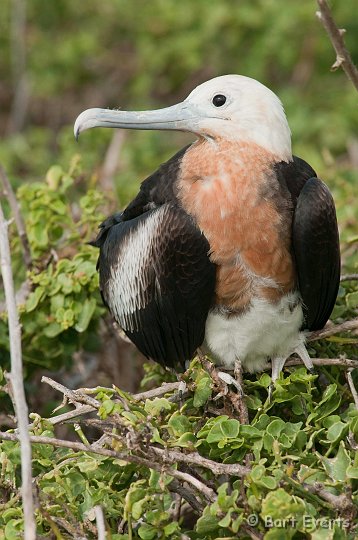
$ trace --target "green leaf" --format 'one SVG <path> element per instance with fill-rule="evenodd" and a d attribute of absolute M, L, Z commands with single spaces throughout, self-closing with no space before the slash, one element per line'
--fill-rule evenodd
<path fill-rule="evenodd" d="M 215 531 L 219 528 L 218 521 L 218 519 L 214 516 L 209 514 L 203 515 L 203 516 L 199 518 L 196 524 L 196 532 L 201 535 L 205 535 Z"/>
<path fill-rule="evenodd" d="M 52 166 L 51 166 L 46 175 L 46 181 L 48 184 L 51 190 L 55 191 L 58 188 L 63 172 L 62 168 L 58 165 L 54 165 Z"/>
<path fill-rule="evenodd" d="M 43 247 L 47 246 L 48 242 L 48 231 L 45 225 L 40 221 L 34 225 L 30 230 L 29 233 L 29 237 L 33 239 L 33 240 L 39 247 Z"/>
<path fill-rule="evenodd" d="M 155 417 L 161 414 L 161 412 L 168 410 L 171 410 L 172 406 L 168 399 L 164 398 L 155 398 L 151 400 L 147 399 L 144 406 L 145 411 L 152 416 Z"/>
<path fill-rule="evenodd" d="M 5 539 L 8 540 L 17 540 L 22 537 L 21 532 L 23 529 L 23 520 L 21 519 L 13 519 L 6 523 L 4 532 L 5 534 Z"/>
<path fill-rule="evenodd" d="M 340 421 L 338 421 L 330 427 L 327 432 L 327 440 L 333 443 L 338 441 L 345 437 L 348 432 L 349 426 L 349 425 Z"/>
<path fill-rule="evenodd" d="M 58 323 L 57 322 L 53 322 L 49 324 L 43 329 L 43 331 L 44 335 L 49 338 L 52 338 L 58 336 L 63 330 L 62 326 Z"/>
<path fill-rule="evenodd" d="M 354 309 L 358 307 L 358 291 L 354 291 L 356 292 L 349 293 L 347 294 L 345 299 L 347 307 L 351 309 Z"/>
<path fill-rule="evenodd" d="M 138 530 L 139 537 L 143 540 L 153 540 L 157 535 L 157 529 L 152 525 L 145 523 L 143 523 Z"/>
<path fill-rule="evenodd" d="M 278 418 L 274 420 L 267 426 L 266 430 L 272 437 L 277 438 L 281 432 L 285 427 L 285 422 L 279 418 Z"/>
<path fill-rule="evenodd" d="M 165 537 L 167 537 L 172 534 L 178 531 L 179 527 L 178 523 L 175 521 L 171 523 L 170 523 L 164 527 L 163 531 L 165 535 Z"/>
<path fill-rule="evenodd" d="M 34 310 L 38 305 L 45 295 L 46 293 L 45 288 L 41 286 L 38 286 L 29 296 L 25 304 L 25 308 L 27 312 L 30 312 Z"/>
<path fill-rule="evenodd" d="M 74 328 L 79 332 L 83 332 L 87 329 L 92 317 L 96 307 L 96 301 L 95 297 L 90 299 L 86 299 L 83 305 L 81 313 L 77 323 Z"/>
<path fill-rule="evenodd" d="M 192 448 L 195 444 L 197 442 L 196 438 L 194 434 L 190 432 L 186 432 L 188 433 L 185 433 L 180 437 L 173 443 L 173 446 L 177 446 L 187 448 Z"/>
<path fill-rule="evenodd" d="M 216 422 L 211 429 L 206 439 L 209 444 L 211 443 L 218 442 L 223 440 L 237 438 L 239 433 L 240 428 L 240 424 L 238 420 L 232 419 L 227 420 L 218 418 Z"/>
<path fill-rule="evenodd" d="M 168 423 L 168 425 L 173 431 L 175 436 L 179 436 L 183 434 L 192 430 L 192 428 L 191 424 L 189 420 L 186 416 L 177 414 L 174 414 L 170 419 Z"/>
<path fill-rule="evenodd" d="M 344 443 L 341 442 L 339 449 L 335 458 L 327 458 L 323 456 L 319 456 L 327 472 L 331 478 L 335 481 L 344 482 L 347 477 L 347 468 L 351 465 L 351 461 L 349 456 L 347 452 L 344 447 Z"/>
<path fill-rule="evenodd" d="M 212 391 L 211 387 L 212 381 L 210 377 L 205 373 L 197 382 L 196 388 L 194 394 L 193 404 L 196 409 L 204 405 L 208 400 L 211 395 Z"/>

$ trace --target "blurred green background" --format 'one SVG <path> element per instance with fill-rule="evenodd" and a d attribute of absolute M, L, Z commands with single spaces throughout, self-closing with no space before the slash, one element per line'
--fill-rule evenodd
<path fill-rule="evenodd" d="M 72 134 L 72 123 L 82 110 L 92 106 L 134 109 L 166 106 L 184 98 L 195 86 L 208 79 L 225 73 L 237 73 L 256 78 L 274 90 L 284 103 L 293 135 L 294 152 L 307 160 L 332 182 L 338 165 L 347 175 L 358 160 L 356 130 L 358 119 L 357 94 L 342 71 L 330 72 L 335 56 L 331 45 L 315 14 L 317 7 L 313 0 L 290 1 L 282 0 L 244 0 L 239 2 L 206 0 L 88 0 L 81 2 L 66 0 L 2 0 L 0 22 L 0 130 L 1 136 L 0 161 L 15 181 L 41 178 L 54 160 L 66 168 L 74 153 L 81 152 L 86 172 L 100 168 L 112 133 L 100 129 L 87 135 L 76 146 Z M 115 176 L 116 191 L 124 200 L 135 192 L 138 181 L 183 144 L 183 134 L 127 133 L 120 161 L 120 171 Z M 337 0 L 330 3 L 337 22 L 347 30 L 346 42 L 354 60 L 358 61 L 358 18 L 353 16 L 358 6 L 356 0 Z"/>
<path fill-rule="evenodd" d="M 81 3 L 70 0 L 1 0 L 0 29 L 0 163 L 6 170 L 15 188 L 22 186 L 19 195 L 27 223 L 34 263 L 31 285 L 33 293 L 22 312 L 24 362 L 55 369 L 68 364 L 76 351 L 87 351 L 99 346 L 104 311 L 97 291 L 95 265 L 97 252 L 84 244 L 93 236 L 103 216 L 124 205 L 134 196 L 141 181 L 182 146 L 192 139 L 190 135 L 178 133 L 142 132 L 117 132 L 101 129 L 87 131 L 76 144 L 73 135 L 73 124 L 79 112 L 90 107 L 120 107 L 126 109 L 144 109 L 167 106 L 183 99 L 197 85 L 210 78 L 227 73 L 238 73 L 258 79 L 278 94 L 284 104 L 292 131 L 294 153 L 306 159 L 329 185 L 335 198 L 341 233 L 344 272 L 357 271 L 358 210 L 357 206 L 358 124 L 357 92 L 341 70 L 330 72 L 336 54 L 315 14 L 318 5 L 312 0 L 291 1 L 283 0 L 180 0 L 87 0 Z M 358 21 L 356 0 L 335 0 L 331 5 L 337 24 L 346 29 L 346 45 L 358 63 Z M 340 293 L 341 303 L 335 313 L 335 317 L 355 316 L 357 295 L 351 282 Z M 15 278 L 19 286 L 25 274 L 15 229 L 11 227 Z M 0 356 L 8 360 L 6 317 L 0 325 Z M 103 382 L 118 382 L 117 368 L 113 368 Z M 83 273 L 83 267 L 88 274 L 73 286 L 73 276 Z M 86 298 L 86 321 L 78 320 Z M 51 287 L 61 290 L 62 297 L 52 296 Z M 50 258 L 53 251 L 60 260 L 60 265 Z M 122 385 L 132 388 L 132 384 L 122 380 Z M 111 365 L 119 353 L 112 353 Z M 76 252 L 79 258 L 69 264 Z"/>

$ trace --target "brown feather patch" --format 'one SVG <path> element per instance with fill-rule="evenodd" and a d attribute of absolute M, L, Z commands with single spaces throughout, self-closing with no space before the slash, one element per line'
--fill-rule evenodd
<path fill-rule="evenodd" d="M 294 288 L 295 278 L 291 251 L 291 233 L 292 211 L 290 198 L 281 192 L 273 170 L 275 156 L 255 144 L 245 143 L 234 143 L 222 140 L 212 141 L 199 140 L 189 148 L 182 159 L 178 185 L 178 196 L 184 209 L 195 218 L 211 246 L 210 259 L 218 265 L 216 291 L 216 304 L 237 311 L 246 309 L 254 296 L 264 297 L 274 302 Z"/>

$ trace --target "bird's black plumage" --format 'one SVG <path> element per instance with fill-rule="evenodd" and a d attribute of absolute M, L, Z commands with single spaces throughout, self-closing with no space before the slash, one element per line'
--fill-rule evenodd
<path fill-rule="evenodd" d="M 303 302 L 303 307 L 305 315 L 305 327 L 310 330 L 317 330 L 323 328 L 331 313 L 335 303 L 339 286 L 340 272 L 340 262 L 339 239 L 335 209 L 333 199 L 326 185 L 317 178 L 310 178 L 303 187 L 298 198 L 293 221 L 293 248 L 295 257 L 299 288 Z"/>
<path fill-rule="evenodd" d="M 317 178 L 315 172 L 310 165 L 300 158 L 294 156 L 292 163 L 281 162 L 275 165 L 275 170 L 279 183 L 286 186 L 291 196 L 293 207 L 292 234 L 292 248 L 295 261 L 298 285 L 302 300 L 305 317 L 304 328 L 311 331 L 323 328 L 331 313 L 335 303 L 339 286 L 340 272 L 340 256 L 338 228 L 334 203 L 331 193 L 325 184 Z"/>

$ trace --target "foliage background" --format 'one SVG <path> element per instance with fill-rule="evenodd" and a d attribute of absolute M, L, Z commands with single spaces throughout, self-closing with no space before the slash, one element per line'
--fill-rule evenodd
<path fill-rule="evenodd" d="M 329 186 L 336 200 L 341 235 L 344 272 L 358 271 L 357 247 L 358 229 L 357 184 L 358 144 L 356 129 L 358 119 L 357 94 L 342 72 L 329 72 L 335 57 L 332 48 L 315 16 L 316 5 L 313 1 L 261 0 L 234 2 L 227 0 L 180 0 L 89 0 L 85 2 L 30 0 L 2 0 L 0 20 L 0 162 L 6 170 L 17 193 L 26 222 L 33 260 L 33 266 L 27 272 L 22 260 L 22 250 L 13 225 L 11 229 L 14 272 L 18 288 L 26 279 L 31 291 L 20 307 L 28 397 L 33 409 L 47 415 L 59 399 L 45 389 L 38 392 L 39 380 L 44 371 L 56 372 L 56 378 L 71 387 L 115 384 L 125 390 L 136 390 L 141 379 L 142 359 L 130 346 L 117 337 L 101 303 L 97 290 L 96 251 L 86 244 L 94 235 L 101 218 L 116 207 L 125 205 L 135 194 L 141 180 L 191 138 L 184 134 L 162 134 L 158 132 L 127 132 L 122 142 L 115 139 L 111 130 L 94 130 L 85 134 L 77 146 L 73 138 L 72 126 L 77 114 L 89 107 L 153 108 L 169 105 L 183 99 L 193 87 L 212 77 L 227 73 L 239 73 L 256 78 L 274 90 L 283 101 L 292 131 L 294 152 L 308 161 Z M 356 0 L 337 0 L 331 3 L 336 20 L 347 29 L 346 42 L 354 60 L 358 61 Z M 357 344 L 351 336 L 322 342 L 310 350 L 312 355 L 336 357 L 341 353 L 357 359 Z M 333 317 L 337 322 L 357 315 L 358 292 L 353 282 L 344 282 Z M 348 425 L 345 379 L 340 370 L 325 370 L 328 381 L 338 385 L 345 398 L 338 412 L 342 422 Z M 7 368 L 9 359 L 6 315 L 3 311 L 0 322 L 0 355 L 2 367 Z M 8 414 L 12 406 L 5 394 L 1 394 L 2 425 L 12 427 Z M 108 178 L 106 171 L 111 143 L 121 153 Z M 343 427 L 328 456 L 334 457 L 345 434 Z M 67 428 L 59 427 L 56 433 L 74 437 Z M 12 481 L 15 487 L 18 472 L 14 464 Z M 12 499 L 7 490 L 3 504 Z M 315 404 L 324 398 L 317 394 Z"/>

